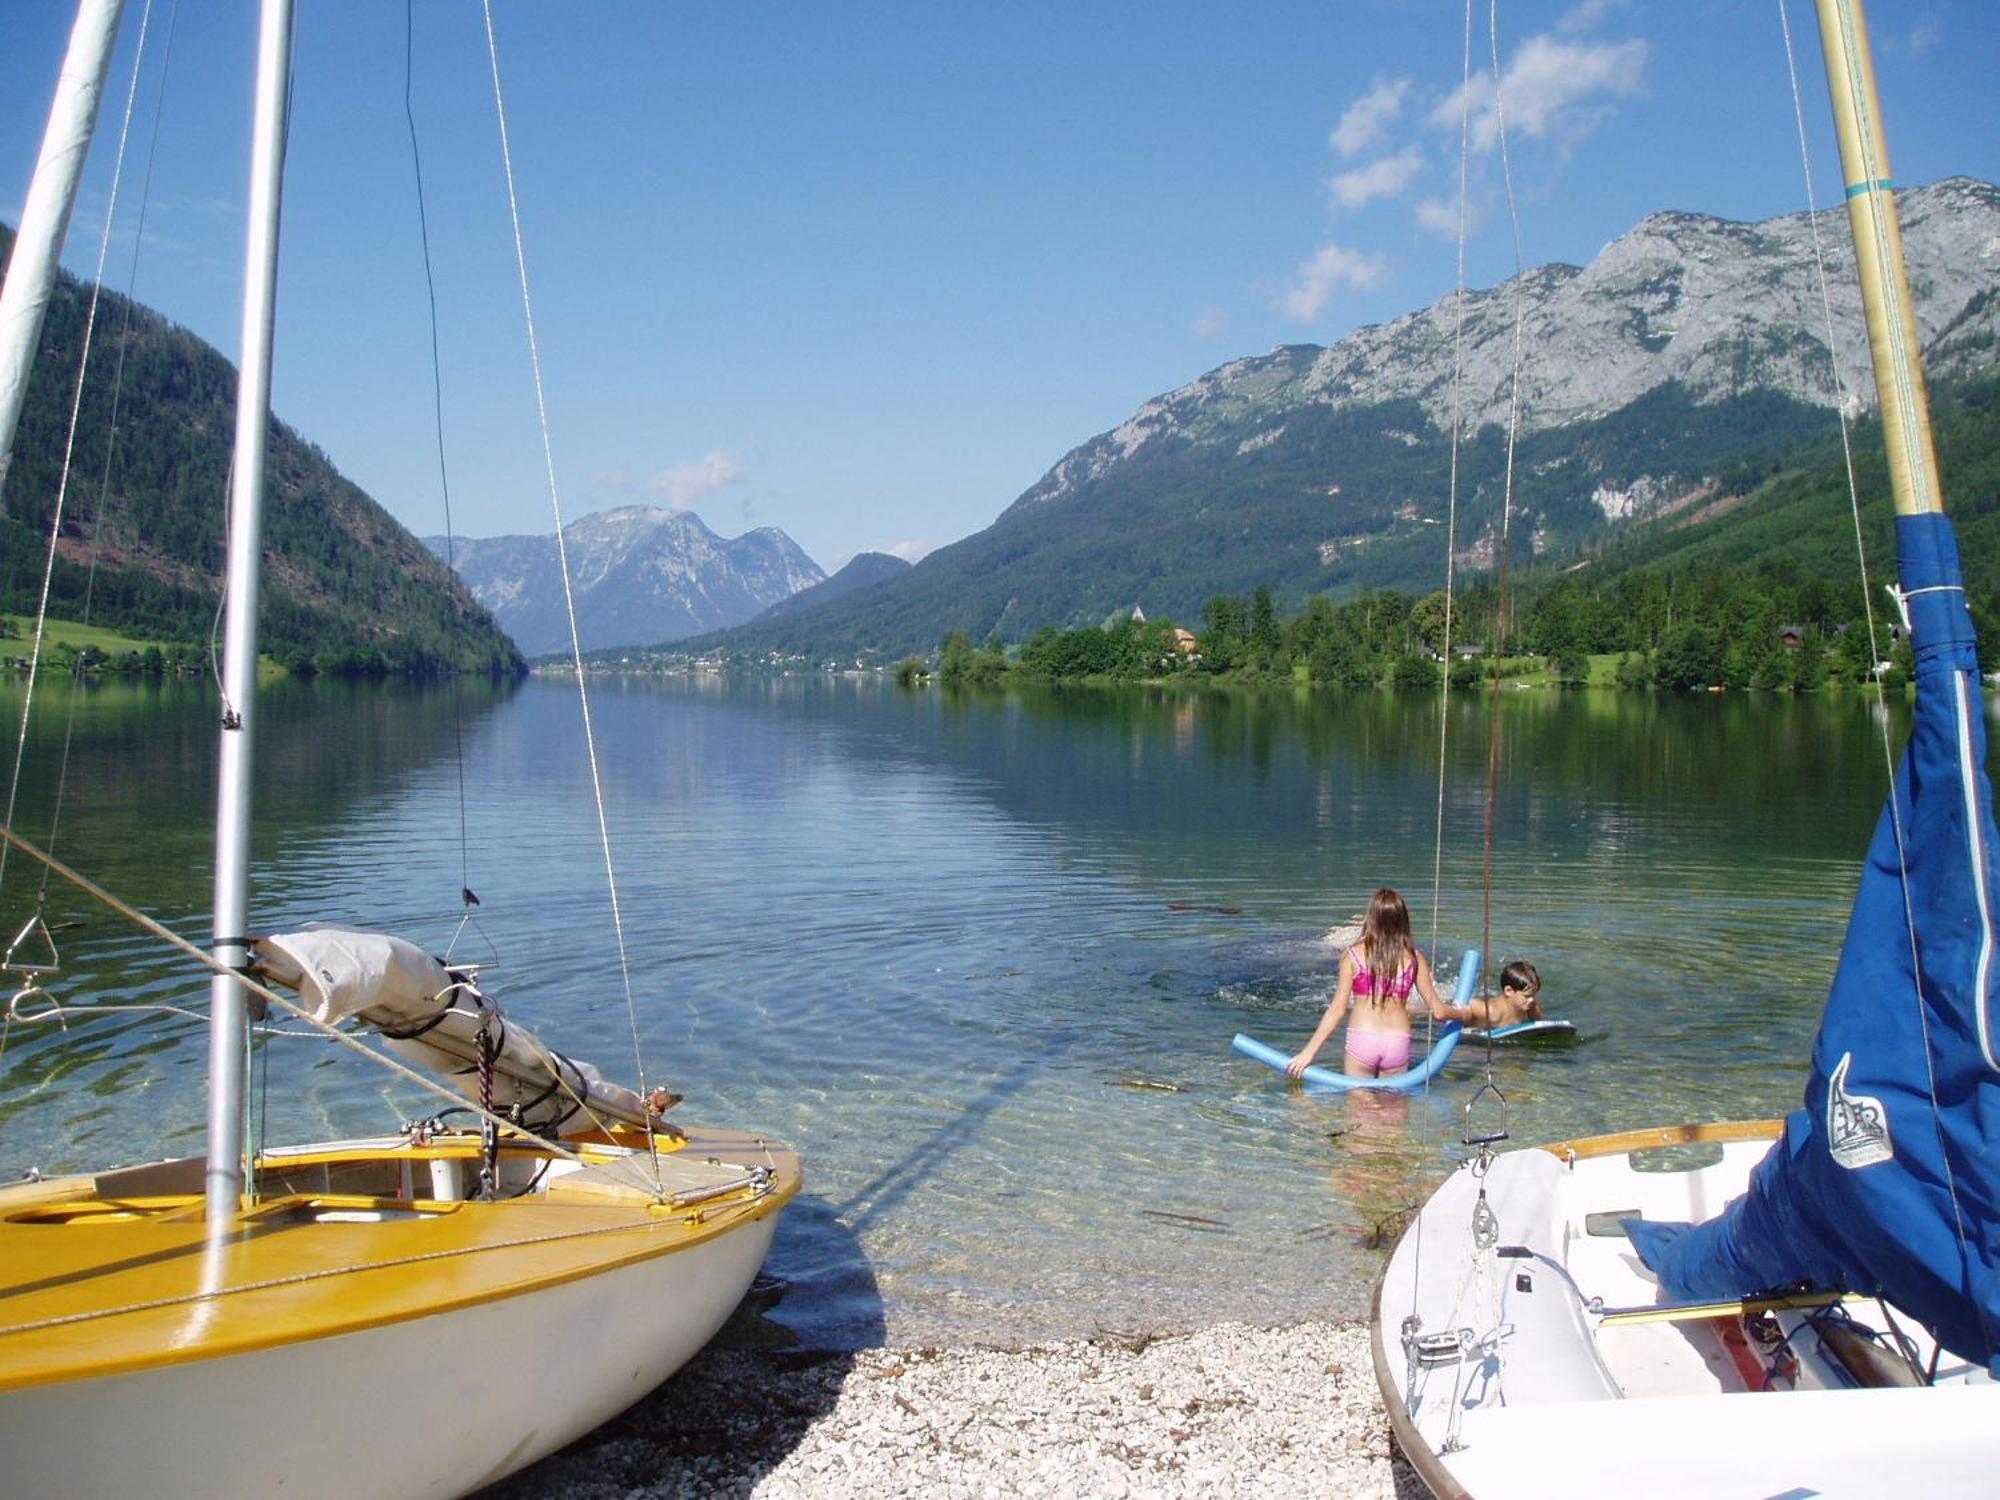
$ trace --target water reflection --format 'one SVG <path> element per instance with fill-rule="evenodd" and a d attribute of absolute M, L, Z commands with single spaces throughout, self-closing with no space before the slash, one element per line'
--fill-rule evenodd
<path fill-rule="evenodd" d="M 1312 1098 L 1227 1049 L 1236 1030 L 1295 1045 L 1324 1006 L 1338 956 L 1323 936 L 1385 882 L 1405 889 L 1450 968 L 1466 945 L 1538 962 L 1549 1011 L 1574 1019 L 1586 1040 L 1568 1051 L 1494 1050 L 1490 1065 L 1520 1142 L 1678 1119 L 1774 1114 L 1793 1103 L 1863 847 L 1887 785 L 1879 734 L 1863 700 L 1516 692 L 1501 695 L 1493 889 L 1483 874 L 1491 702 L 1457 694 L 1442 736 L 1435 695 L 1049 690 L 995 695 L 908 693 L 873 677 L 595 680 L 593 694 L 648 1076 L 688 1094 L 689 1116 L 768 1129 L 803 1148 L 816 1210 L 786 1220 L 776 1263 L 853 1315 L 778 1310 L 826 1338 L 1044 1335 L 1360 1309 L 1376 1261 L 1365 1243 L 1458 1154 L 1462 1110 L 1489 1063 L 1468 1045 L 1428 1092 Z M 461 881 L 477 889 L 492 988 L 559 1043 L 622 1073 L 633 1051 L 572 682 L 539 680 L 482 698 L 307 684 L 272 693 L 262 723 L 256 915 L 267 926 L 311 918 L 390 926 L 439 949 L 452 938 Z M 82 693 L 63 841 L 78 863 L 190 933 L 204 925 L 214 702 L 197 684 Z M 183 1148 L 200 1133 L 200 1052 L 192 1026 L 112 1021 L 10 1034 L 0 1061 L 0 1169 L 67 1166 L 131 1156 L 136 1120 Z M 265 1109 L 273 1138 L 381 1127 L 424 1107 L 304 1042 L 271 1046 Z M 189 975 L 67 896 L 64 982 L 82 995 L 187 997 Z M 52 774 L 35 771 L 23 826 L 45 826 Z M 33 896 L 15 866 L 0 899 L 16 915 Z M 1442 884 L 1431 892 L 1439 801 L 1446 831 Z"/>

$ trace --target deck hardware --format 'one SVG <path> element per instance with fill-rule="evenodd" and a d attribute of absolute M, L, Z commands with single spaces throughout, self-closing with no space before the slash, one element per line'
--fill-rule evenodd
<path fill-rule="evenodd" d="M 1483 1148 L 1509 1139 L 1507 1120 L 1507 1102 L 1504 1093 L 1489 1079 L 1468 1099 L 1464 1109 L 1463 1144 Z M 1490 1094 L 1493 1105 L 1497 1106 L 1499 1116 L 1497 1129 L 1475 1129 L 1474 1122 L 1475 1114 Z"/>
<path fill-rule="evenodd" d="M 1460 1363 L 1475 1347 L 1474 1333 L 1469 1327 L 1425 1333 L 1420 1331 L 1420 1320 L 1412 1316 L 1404 1320 L 1401 1331 L 1403 1344 L 1413 1370 L 1420 1368 L 1437 1368 Z"/>
<path fill-rule="evenodd" d="M 1496 1252 L 1497 1258 L 1524 1261 L 1530 1260 L 1538 1262 L 1547 1267 L 1568 1286 L 1581 1306 L 1592 1315 L 1602 1315 L 1605 1310 L 1602 1297 L 1585 1294 L 1565 1265 L 1548 1255 L 1522 1244 L 1500 1245 Z"/>
<path fill-rule="evenodd" d="M 1472 1216 L 1472 1228 L 1474 1243 L 1480 1249 L 1490 1249 L 1497 1245 L 1499 1236 L 1499 1225 L 1498 1220 L 1490 1205 L 1482 1185 Z"/>
<path fill-rule="evenodd" d="M 29 917 L 8 945 L 0 965 L 7 971 L 27 976 L 60 972 L 61 960 L 42 910 L 42 897 L 38 897 L 36 910 Z M 31 951 L 23 954 L 24 946 Z"/>
<path fill-rule="evenodd" d="M 1478 1185 L 1478 1193 L 1471 1217 L 1471 1229 L 1473 1242 L 1477 1250 L 1490 1250 L 1499 1243 L 1499 1223 L 1486 1194 L 1484 1179 L 1493 1162 L 1492 1152 L 1482 1143 L 1476 1156 L 1467 1163 L 1467 1168 Z"/>
<path fill-rule="evenodd" d="M 1626 1219 L 1644 1219 L 1643 1211 L 1638 1208 L 1616 1210 L 1594 1211 L 1585 1215 L 1585 1234 L 1592 1237 L 1627 1238 Z"/>

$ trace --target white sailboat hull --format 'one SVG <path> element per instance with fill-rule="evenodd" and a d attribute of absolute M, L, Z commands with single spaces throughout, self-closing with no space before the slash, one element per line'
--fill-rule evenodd
<path fill-rule="evenodd" d="M 1990 1497 L 1996 1492 L 1994 1427 L 2000 1411 L 1993 1388 L 1960 1387 L 1671 1397 L 1611 1402 L 1586 1408 L 1556 1405 L 1512 1409 L 1499 1419 L 1467 1416 L 1461 1452 L 1445 1457 L 1454 1478 L 1472 1496 L 1603 1497 L 1801 1497 L 1885 1500 L 1889 1497 Z"/>
<path fill-rule="evenodd" d="M 1704 1144 L 1699 1128 L 1661 1132 L 1651 1148 L 1618 1137 L 1619 1150 L 1519 1151 L 1496 1157 L 1483 1182 L 1498 1234 L 1482 1254 L 1473 1231 L 1480 1179 L 1461 1168 L 1426 1204 L 1402 1237 L 1378 1285 L 1372 1326 L 1377 1372 L 1398 1442 L 1435 1494 L 1481 1496 L 1989 1496 L 1994 1493 L 1995 1431 L 2000 1429 L 2000 1384 L 1948 1354 L 1937 1361 L 1934 1386 L 1858 1386 L 1801 1309 L 1774 1309 L 1783 1343 L 1755 1338 L 1740 1312 L 1672 1308 L 1615 1223 L 1621 1215 L 1663 1220 L 1705 1220 L 1740 1192 L 1769 1141 L 1730 1126 Z M 1405 1326 L 1414 1317 L 1416 1335 L 1465 1336 L 1462 1357 L 1412 1362 Z M 1850 1302 L 1840 1310 L 1863 1329 L 1883 1330 L 1890 1315 L 1874 1302 Z M 1894 1319 L 1925 1365 L 1936 1351 L 1913 1319 Z"/>

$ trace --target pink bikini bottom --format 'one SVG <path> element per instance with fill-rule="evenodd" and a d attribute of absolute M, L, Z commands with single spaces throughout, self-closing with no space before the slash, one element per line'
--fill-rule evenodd
<path fill-rule="evenodd" d="M 1412 1044 L 1411 1033 L 1350 1028 L 1345 1039 L 1347 1071 L 1357 1074 L 1379 1076 L 1404 1071 L 1410 1063 Z"/>

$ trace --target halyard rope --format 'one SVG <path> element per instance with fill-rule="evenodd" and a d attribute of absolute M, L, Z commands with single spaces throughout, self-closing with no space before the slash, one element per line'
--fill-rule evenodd
<path fill-rule="evenodd" d="M 413 105 L 414 0 L 406 0 L 404 109 L 411 154 L 422 261 L 426 283 L 433 394 L 433 418 L 445 540 L 444 561 L 448 575 L 455 573 L 457 544 L 452 517 L 445 438 L 436 292 L 431 255 L 421 155 Z M 471 893 L 462 702 L 458 672 L 453 673 L 452 689 L 454 760 L 457 784 L 462 909 L 468 918 L 475 899 Z"/>
<path fill-rule="evenodd" d="M 491 0 L 483 0 L 483 12 L 499 134 L 531 363 L 548 491 L 556 525 L 556 542 L 590 775 L 640 1097 L 650 1097 L 644 1066 L 630 963 L 597 751 L 564 527 L 564 515 L 556 473 L 539 346 L 533 312 L 520 211 L 509 138 Z M 653 1126 L 649 1115 L 647 1123 L 648 1145 L 652 1146 Z"/>

